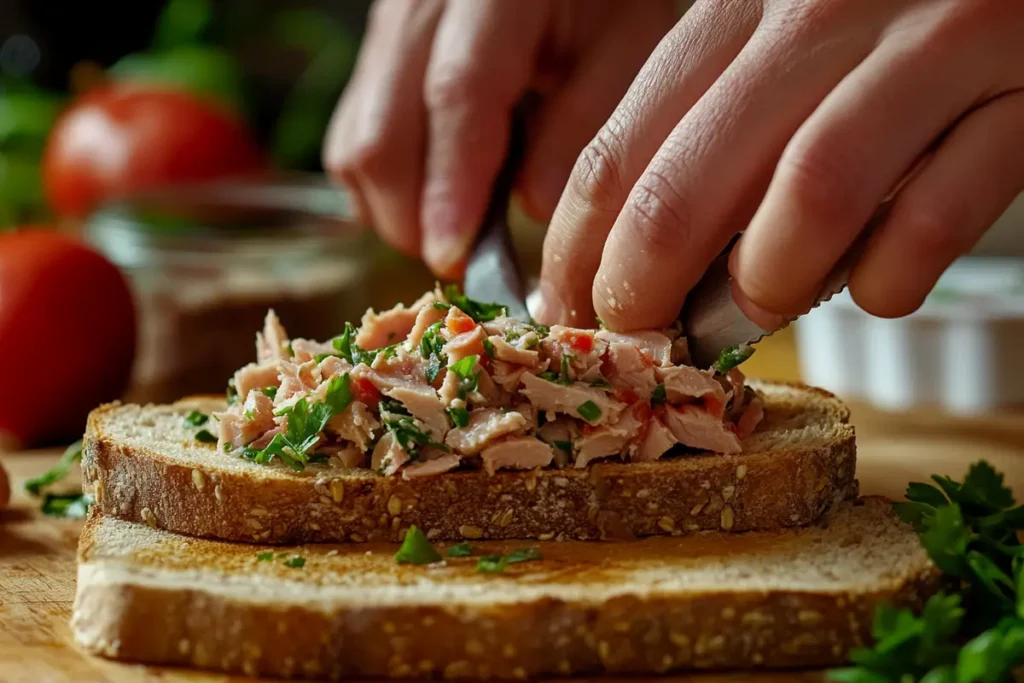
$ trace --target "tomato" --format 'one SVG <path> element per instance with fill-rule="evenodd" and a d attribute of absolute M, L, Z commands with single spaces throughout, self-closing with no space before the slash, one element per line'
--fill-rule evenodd
<path fill-rule="evenodd" d="M 375 405 L 382 397 L 381 392 L 365 377 L 353 379 L 351 388 L 354 399 L 368 405 Z"/>
<path fill-rule="evenodd" d="M 50 206 L 59 215 L 82 218 L 106 199 L 160 186 L 219 178 L 256 175 L 266 167 L 259 149 L 242 122 L 215 105 L 190 94 L 160 87 L 122 84 L 100 87 L 75 100 L 56 122 L 47 141 L 42 160 L 43 183 Z"/>
<path fill-rule="evenodd" d="M 587 334 L 571 333 L 567 333 L 565 340 L 573 350 L 583 353 L 588 353 L 594 349 L 594 340 L 592 336 Z"/>
<path fill-rule="evenodd" d="M 471 331 L 476 328 L 476 324 L 472 318 L 467 315 L 460 310 L 452 307 L 446 319 L 446 326 L 448 330 L 454 334 L 459 334 Z"/>
<path fill-rule="evenodd" d="M 626 388 L 617 388 L 612 391 L 612 396 L 618 401 L 630 404 L 636 403 L 639 399 L 638 394 L 633 390 Z"/>
<path fill-rule="evenodd" d="M 0 235 L 0 375 L 4 389 L 0 394 L 0 441 L 30 446 L 74 440 L 81 436 L 88 411 L 100 404 L 119 397 L 129 382 L 136 346 L 136 314 L 129 286 L 119 269 L 93 250 L 73 239 L 46 229 L 24 229 Z"/>

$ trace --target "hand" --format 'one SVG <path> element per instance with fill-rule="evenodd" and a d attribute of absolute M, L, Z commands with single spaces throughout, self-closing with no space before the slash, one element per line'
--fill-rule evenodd
<path fill-rule="evenodd" d="M 733 235 L 746 228 L 730 262 L 735 298 L 751 319 L 769 329 L 808 309 L 825 275 L 852 244 L 884 197 L 902 180 L 885 221 L 873 232 L 851 275 L 849 290 L 859 306 L 877 316 L 896 317 L 915 311 L 947 266 L 970 248 L 1024 187 L 1024 11 L 1014 0 L 766 0 L 746 2 L 700 0 L 660 44 L 610 118 L 577 160 L 546 237 L 538 319 L 591 325 L 594 310 L 612 328 L 633 329 L 665 326 L 676 317 L 686 294 Z"/>
<path fill-rule="evenodd" d="M 377 0 L 353 77 L 335 112 L 324 146 L 324 167 L 352 192 L 362 218 L 372 223 L 386 241 L 408 254 L 421 255 L 439 277 L 456 277 L 484 213 L 494 180 L 506 153 L 510 112 L 529 89 L 542 95 L 542 105 L 530 122 L 530 138 L 517 188 L 529 212 L 538 217 L 550 217 L 579 151 L 604 122 L 656 44 L 678 17 L 671 0 L 645 0 L 639 7 L 613 0 L 527 0 Z"/>

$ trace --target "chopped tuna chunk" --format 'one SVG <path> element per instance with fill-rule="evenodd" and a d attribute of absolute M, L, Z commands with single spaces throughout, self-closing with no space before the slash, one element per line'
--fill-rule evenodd
<path fill-rule="evenodd" d="M 575 468 L 584 468 L 593 460 L 619 454 L 624 451 L 627 445 L 639 434 L 642 423 L 634 417 L 632 411 L 626 411 L 615 424 L 602 426 L 583 434 L 573 445 L 576 455 L 574 463 Z"/>
<path fill-rule="evenodd" d="M 431 476 L 445 473 L 459 466 L 460 462 L 460 458 L 454 454 L 442 454 L 427 460 L 416 462 L 405 467 L 402 473 L 403 479 L 410 479 L 418 477 Z"/>
<path fill-rule="evenodd" d="M 393 434 L 385 433 L 374 448 L 371 458 L 371 466 L 373 470 L 389 476 L 394 474 L 410 459 L 408 453 L 396 442 Z"/>
<path fill-rule="evenodd" d="M 519 437 L 506 440 L 490 446 L 482 451 L 481 457 L 485 470 L 492 475 L 499 469 L 511 469 L 524 470 L 544 467 L 550 464 L 554 456 L 552 448 L 548 445 L 534 437 Z"/>
<path fill-rule="evenodd" d="M 250 391 L 272 386 L 277 388 L 280 383 L 278 365 L 275 361 L 260 365 L 250 363 L 236 372 L 233 380 L 239 399 L 244 402 L 247 398 Z"/>
<path fill-rule="evenodd" d="M 351 370 L 351 366 L 344 360 L 335 356 L 329 356 L 321 361 L 319 366 L 320 374 L 324 382 L 335 376 Z"/>
<path fill-rule="evenodd" d="M 305 395 L 313 391 L 320 385 L 319 368 L 313 360 L 301 365 L 297 365 L 288 361 L 280 361 L 278 365 L 280 370 L 281 382 L 275 398 L 275 403 L 280 406 L 293 404 Z"/>
<path fill-rule="evenodd" d="M 494 358 L 498 361 L 524 366 L 531 369 L 539 367 L 540 363 L 539 352 L 535 349 L 529 349 L 522 347 L 518 344 L 514 345 L 506 341 L 503 337 L 495 335 L 488 338 L 494 350 Z"/>
<path fill-rule="evenodd" d="M 494 360 L 491 364 L 494 382 L 504 390 L 509 392 L 513 391 L 518 387 L 523 373 L 527 371 L 525 367 L 498 360 Z"/>
<path fill-rule="evenodd" d="M 653 331 L 636 332 L 629 334 L 617 333 L 602 329 L 596 333 L 596 337 L 609 343 L 615 342 L 632 345 L 639 348 L 654 364 L 661 366 L 670 366 L 672 361 L 672 347 L 673 343 L 669 336 L 661 332 Z"/>
<path fill-rule="evenodd" d="M 445 309 L 437 307 L 431 304 L 423 307 L 418 313 L 413 327 L 408 337 L 407 349 L 411 351 L 418 348 L 423 336 L 429 327 L 437 322 L 444 320 L 447 312 Z"/>
<path fill-rule="evenodd" d="M 276 426 L 273 401 L 266 395 L 258 391 L 251 391 L 244 404 L 241 417 L 233 413 L 219 414 L 221 434 L 220 447 L 227 442 L 231 449 L 237 449 L 248 445 L 263 434 Z"/>
<path fill-rule="evenodd" d="M 647 424 L 646 431 L 632 455 L 632 460 L 638 462 L 652 462 L 657 460 L 675 445 L 677 441 L 670 430 L 658 418 L 654 418 Z"/>
<path fill-rule="evenodd" d="M 444 408 L 437 394 L 429 386 L 408 384 L 406 385 L 396 385 L 392 388 L 382 392 L 387 396 L 402 403 L 409 412 L 423 424 L 426 432 L 434 442 L 442 442 L 448 429 L 448 423 Z"/>
<path fill-rule="evenodd" d="M 372 309 L 368 309 L 362 318 L 360 327 L 355 339 L 356 345 L 365 350 L 373 350 L 395 344 L 406 339 L 412 331 L 421 308 L 422 299 L 409 308 L 401 304 L 387 311 L 377 313 Z"/>
<path fill-rule="evenodd" d="M 495 441 L 509 435 L 525 432 L 529 424 L 528 420 L 519 412 L 502 410 L 491 408 L 484 408 L 473 411 L 470 415 L 468 424 L 464 427 L 452 429 L 445 438 L 445 444 L 458 453 L 469 455 L 476 454 Z"/>
<path fill-rule="evenodd" d="M 449 366 L 471 355 L 484 356 L 483 340 L 486 338 L 482 327 L 476 326 L 470 331 L 457 334 L 443 346 L 443 352 L 447 358 Z"/>
<path fill-rule="evenodd" d="M 276 314 L 273 310 L 269 310 L 266 317 L 262 333 L 257 333 L 257 359 L 260 364 L 283 359 L 287 357 L 287 351 L 288 339 L 287 334 Z"/>
<path fill-rule="evenodd" d="M 763 403 L 759 397 L 755 396 L 746 405 L 736 424 L 740 438 L 747 438 L 754 432 L 764 417 Z"/>
<path fill-rule="evenodd" d="M 359 401 L 353 401 L 343 412 L 332 417 L 328 422 L 326 426 L 327 431 L 334 433 L 358 447 L 361 452 L 366 450 L 372 441 L 376 430 L 380 428 L 381 424 L 365 404 Z"/>
<path fill-rule="evenodd" d="M 728 397 L 725 390 L 712 371 L 708 370 L 699 370 L 691 366 L 674 366 L 667 368 L 658 368 L 655 375 L 664 383 L 667 400 L 672 404 L 680 404 L 687 403 L 697 400 L 703 400 L 709 412 L 720 418 L 724 415 L 724 410 Z"/>
<path fill-rule="evenodd" d="M 297 363 L 303 363 L 314 359 L 317 355 L 326 354 L 332 354 L 336 353 L 332 343 L 328 342 L 324 343 L 303 339 L 295 339 L 291 341 L 291 347 L 294 354 L 293 361 Z"/>
<path fill-rule="evenodd" d="M 338 447 L 329 454 L 338 459 L 344 468 L 356 468 L 363 467 L 366 459 L 365 452 L 351 445 L 346 447 Z"/>
<path fill-rule="evenodd" d="M 567 414 L 583 419 L 593 425 L 604 424 L 615 420 L 624 408 L 624 404 L 614 401 L 601 389 L 578 383 L 567 385 L 558 384 L 527 373 L 522 376 L 522 392 L 538 410 Z M 583 408 L 587 416 L 581 414 L 579 409 L 592 403 L 594 411 Z"/>
<path fill-rule="evenodd" d="M 698 449 L 722 453 L 741 453 L 740 441 L 736 433 L 719 418 L 699 407 L 688 405 L 677 407 L 670 406 L 665 412 L 663 419 L 675 438 L 683 445 Z"/>
<path fill-rule="evenodd" d="M 644 400 L 649 399 L 658 382 L 649 360 L 644 357 L 635 345 L 613 342 L 608 345 L 604 374 L 609 377 L 613 387 L 630 390 Z"/>

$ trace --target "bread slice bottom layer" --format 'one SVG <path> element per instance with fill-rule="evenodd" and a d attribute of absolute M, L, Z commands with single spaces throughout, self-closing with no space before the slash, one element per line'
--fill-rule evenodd
<path fill-rule="evenodd" d="M 352 676 L 476 678 L 519 678 L 553 674 L 650 673 L 693 668 L 762 668 L 841 665 L 849 648 L 866 642 L 875 608 L 884 600 L 915 607 L 939 588 L 940 576 L 911 529 L 894 517 L 888 500 L 868 497 L 832 510 L 815 526 L 779 531 L 732 534 L 713 532 L 621 542 L 552 542 L 536 544 L 543 559 L 510 565 L 500 574 L 476 572 L 477 557 L 449 559 L 438 565 L 397 565 L 394 544 L 381 543 L 268 547 L 195 539 L 94 513 L 81 537 L 73 629 L 77 641 L 89 651 L 114 659 L 271 676 L 339 678 Z M 474 554 L 504 554 L 525 547 L 523 542 L 497 541 L 472 544 Z"/>

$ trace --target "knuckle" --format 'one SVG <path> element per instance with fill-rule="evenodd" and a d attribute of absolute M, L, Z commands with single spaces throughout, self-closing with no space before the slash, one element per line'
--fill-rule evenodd
<path fill-rule="evenodd" d="M 636 240 L 641 249 L 655 252 L 676 251 L 690 241 L 691 218 L 688 203 L 663 173 L 650 168 L 636 184 L 630 195 L 625 208 L 626 215 L 633 230 L 632 238 Z"/>
<path fill-rule="evenodd" d="M 492 86 L 481 69 L 470 63 L 446 60 L 429 69 L 424 86 L 424 101 L 430 110 L 458 109 L 470 107 L 486 100 Z"/>
<path fill-rule="evenodd" d="M 623 194 L 623 187 L 621 165 L 620 138 L 610 121 L 598 133 L 584 148 L 578 157 L 571 172 L 569 182 L 570 186 L 583 201 L 601 211 L 614 211 L 615 199 Z"/>
<path fill-rule="evenodd" d="M 856 209 L 854 195 L 851 190 L 859 184 L 850 169 L 855 166 L 845 160 L 845 154 L 834 146 L 822 143 L 808 144 L 795 141 L 794 148 L 786 150 L 779 163 L 780 174 L 785 180 L 785 190 L 802 214 L 825 225 L 849 215 Z"/>
<path fill-rule="evenodd" d="M 904 239 L 908 244 L 912 244 L 926 257 L 947 258 L 967 250 L 969 246 L 962 233 L 955 227 L 961 224 L 956 216 L 956 212 L 934 199 L 928 200 L 916 200 L 905 205 L 900 218 L 900 225 L 895 226 L 904 233 Z"/>
<path fill-rule="evenodd" d="M 377 174 L 386 167 L 386 160 L 389 155 L 389 147 L 386 136 L 378 133 L 373 133 L 358 140 L 354 140 L 344 146 L 343 150 L 330 160 L 329 172 L 339 176 L 353 175 L 372 176 Z"/>

